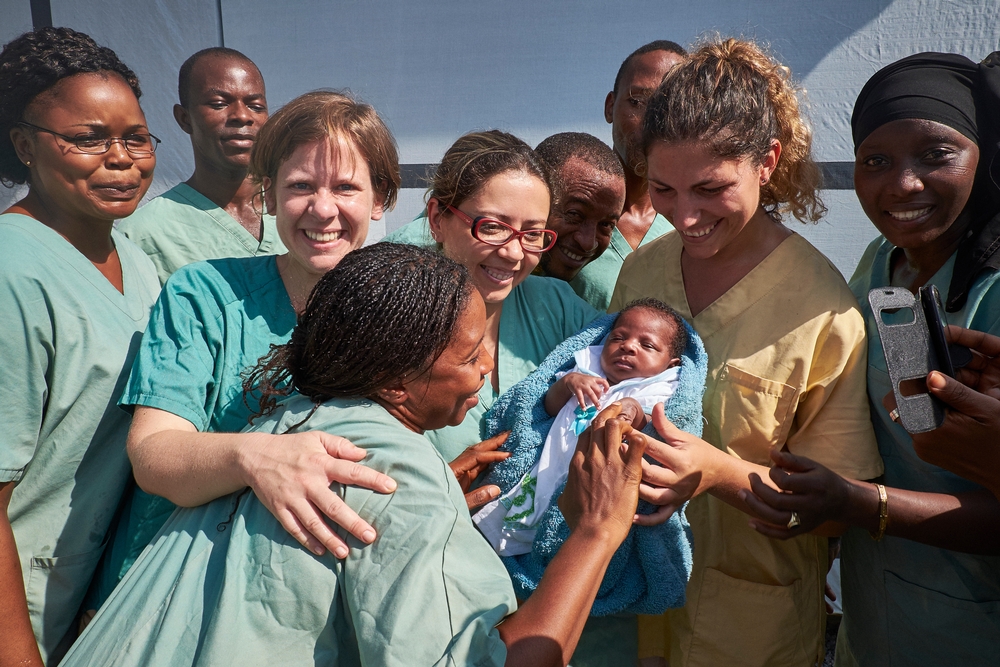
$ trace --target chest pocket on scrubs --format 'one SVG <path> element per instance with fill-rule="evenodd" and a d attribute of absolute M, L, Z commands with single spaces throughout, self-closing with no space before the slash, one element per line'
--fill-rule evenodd
<path fill-rule="evenodd" d="M 720 370 L 716 391 L 712 401 L 716 404 L 725 439 L 725 445 L 745 460 L 765 466 L 769 465 L 768 451 L 771 446 L 783 443 L 789 433 L 797 401 L 797 390 L 792 386 L 757 376 L 727 363 Z"/>

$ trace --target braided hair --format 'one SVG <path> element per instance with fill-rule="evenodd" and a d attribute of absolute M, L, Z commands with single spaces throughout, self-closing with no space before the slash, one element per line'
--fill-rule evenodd
<path fill-rule="evenodd" d="M 27 182 L 29 169 L 19 160 L 10 137 L 10 131 L 24 119 L 25 110 L 36 98 L 65 78 L 81 73 L 109 73 L 119 75 L 131 88 L 137 99 L 141 96 L 138 79 L 134 72 L 126 66 L 110 48 L 99 46 L 89 35 L 67 28 L 43 27 L 21 35 L 5 45 L 0 55 L 0 181 L 9 186 Z"/>
<path fill-rule="evenodd" d="M 457 321 L 467 305 L 474 287 L 464 267 L 436 252 L 407 245 L 380 243 L 348 253 L 337 267 L 325 274 L 315 287 L 288 344 L 271 346 L 271 350 L 244 379 L 245 398 L 252 393 L 260 393 L 260 416 L 272 413 L 279 400 L 295 391 L 319 404 L 332 398 L 371 397 L 391 383 L 428 369 L 449 344 Z"/>

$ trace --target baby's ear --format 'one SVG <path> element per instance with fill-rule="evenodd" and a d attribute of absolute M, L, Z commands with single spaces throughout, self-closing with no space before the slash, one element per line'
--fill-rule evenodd
<path fill-rule="evenodd" d="M 677 366 L 681 364 L 681 359 L 679 358 L 672 358 L 667 367 L 668 368 L 676 367 Z"/>

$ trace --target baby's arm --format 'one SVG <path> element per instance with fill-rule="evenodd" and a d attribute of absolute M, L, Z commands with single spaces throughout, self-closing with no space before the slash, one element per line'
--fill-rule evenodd
<path fill-rule="evenodd" d="M 547 413 L 551 416 L 555 416 L 569 400 L 575 396 L 581 408 L 586 408 L 588 402 L 600 408 L 600 399 L 609 388 L 609 384 L 605 379 L 584 373 L 570 372 L 555 382 L 546 393 L 544 403 Z"/>
<path fill-rule="evenodd" d="M 641 405 L 635 398 L 625 397 L 616 402 L 621 403 L 621 410 L 620 417 L 630 420 L 632 427 L 637 430 L 641 430 L 648 424 L 648 418 Z"/>

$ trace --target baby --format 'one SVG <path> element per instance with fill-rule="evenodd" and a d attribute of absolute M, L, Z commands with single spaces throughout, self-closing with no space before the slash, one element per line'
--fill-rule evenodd
<path fill-rule="evenodd" d="M 576 367 L 558 377 L 543 397 L 547 414 L 555 416 L 536 464 L 512 489 L 474 515 L 475 522 L 500 555 L 511 556 L 530 552 L 535 535 L 535 527 L 566 480 L 579 435 L 585 430 L 601 408 L 616 401 L 622 404 L 622 415 L 631 420 L 633 427 L 640 430 L 646 426 L 649 414 L 655 404 L 669 400 L 677 387 L 681 352 L 687 347 L 687 331 L 680 316 L 670 307 L 655 299 L 642 299 L 628 304 L 616 317 L 602 347 L 592 346 L 575 353 Z"/>

